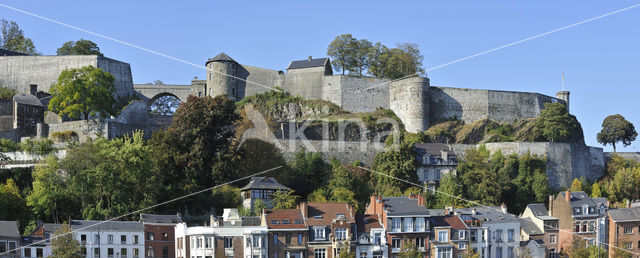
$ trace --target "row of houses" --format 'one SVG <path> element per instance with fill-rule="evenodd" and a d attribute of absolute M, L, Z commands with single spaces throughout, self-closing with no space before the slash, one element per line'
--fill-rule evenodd
<path fill-rule="evenodd" d="M 473 253 L 481 257 L 557 257 L 564 251 L 569 251 L 578 240 L 585 244 L 596 246 L 613 257 L 624 249 L 635 253 L 640 251 L 640 207 L 610 209 L 605 198 L 590 198 L 585 192 L 562 192 L 549 197 L 549 204 L 539 203 L 529 204 L 520 216 L 508 213 L 506 206 L 486 206 L 465 208 L 427 209 L 423 194 L 398 197 L 371 196 L 364 214 L 356 214 L 348 203 L 301 203 L 294 209 L 280 210 L 266 209 L 258 216 L 241 216 L 236 208 L 224 209 L 221 216 L 211 216 L 209 220 L 195 224 L 183 222 L 179 215 L 141 215 L 140 221 L 99 221 L 71 220 L 70 224 L 74 237 L 82 244 L 86 257 L 151 257 L 208 258 L 212 257 L 339 258 L 342 251 L 349 251 L 357 257 L 397 257 L 410 247 L 424 257 L 463 257 Z M 0 222 L 0 257 L 46 257 L 52 254 L 51 238 L 62 225 L 58 224 L 41 224 L 28 236 L 23 237 L 19 235 L 17 222 Z M 271 177 L 255 177 L 242 191 L 243 204 L 250 206 L 258 199 L 270 205 L 271 192 L 287 189 Z"/>

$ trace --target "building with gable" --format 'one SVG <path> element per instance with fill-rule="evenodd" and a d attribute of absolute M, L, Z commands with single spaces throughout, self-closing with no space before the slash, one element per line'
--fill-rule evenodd
<path fill-rule="evenodd" d="M 283 191 L 291 189 L 277 182 L 276 178 L 270 177 L 252 177 L 249 183 L 241 189 L 241 194 L 243 202 L 243 207 L 247 209 L 251 209 L 254 207 L 254 203 L 258 200 L 262 201 L 268 209 L 273 208 L 272 198 L 273 199 L 272 194 L 278 191 Z"/>
<path fill-rule="evenodd" d="M 338 258 L 340 251 L 345 248 L 353 251 L 352 240 L 355 244 L 355 236 L 357 228 L 353 208 L 347 203 L 313 203 L 301 202 L 299 208 L 302 212 L 308 228 L 309 236 L 307 247 L 308 255 L 317 258 Z"/>
<path fill-rule="evenodd" d="M 431 257 L 461 257 L 467 254 L 469 249 L 471 248 L 469 244 L 469 228 L 461 219 L 458 215 L 453 214 L 452 211 L 447 210 L 443 216 L 433 216 L 430 218 L 431 232 L 431 236 L 429 241 L 432 246 L 430 250 Z"/>
<path fill-rule="evenodd" d="M 307 252 L 307 243 L 309 231 L 302 213 L 301 209 L 288 209 L 284 210 L 265 210 L 262 216 L 262 225 L 266 225 L 268 229 L 268 233 L 269 257 L 278 258 L 299 258 L 308 257 Z"/>
<path fill-rule="evenodd" d="M 356 216 L 357 231 L 356 246 L 356 252 L 355 250 L 356 257 L 367 258 L 384 258 L 388 257 L 388 245 L 384 226 L 380 220 L 378 214 L 365 214 Z"/>
<path fill-rule="evenodd" d="M 19 258 L 23 255 L 20 248 L 21 246 L 21 238 L 18 227 L 18 221 L 0 221 L 0 257 L 13 258 Z"/>
<path fill-rule="evenodd" d="M 458 158 L 455 152 L 450 147 L 445 144 L 437 143 L 415 143 L 413 146 L 418 162 L 417 172 L 419 181 L 427 185 L 427 188 L 433 192 L 435 191 L 442 177 L 446 174 L 457 175 L 457 170 Z"/>
<path fill-rule="evenodd" d="M 182 222 L 182 218 L 179 214 L 175 215 L 140 214 L 140 220 L 144 226 L 145 238 L 145 252 L 148 257 L 150 253 L 152 257 L 163 257 L 161 258 L 175 257 L 175 226 Z"/>
<path fill-rule="evenodd" d="M 550 215 L 550 214 L 543 203 L 535 203 L 533 204 L 528 204 L 521 216 L 521 241 L 527 241 L 532 239 L 541 241 L 545 249 L 546 257 L 554 258 L 559 255 L 558 249 L 559 225 L 559 219 Z"/>
<path fill-rule="evenodd" d="M 640 248 L 640 207 L 632 207 L 630 208 L 622 208 L 610 209 L 608 212 L 608 226 L 609 230 L 608 237 L 608 245 L 626 249 L 636 254 Z M 609 248 L 609 257 L 614 257 L 624 251 L 616 248 Z"/>
<path fill-rule="evenodd" d="M 565 191 L 559 193 L 555 196 L 550 196 L 549 213 L 554 217 L 558 218 L 559 229 L 558 246 L 560 251 L 567 247 L 572 245 L 578 240 L 586 240 L 587 244 L 594 244 L 607 248 L 603 243 L 607 243 L 606 239 L 607 235 L 607 227 L 606 218 L 608 207 L 608 201 L 604 198 L 591 198 L 583 191 L 573 192 Z"/>

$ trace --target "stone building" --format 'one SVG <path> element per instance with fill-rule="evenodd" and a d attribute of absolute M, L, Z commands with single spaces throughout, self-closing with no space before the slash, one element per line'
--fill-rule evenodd
<path fill-rule="evenodd" d="M 301 209 L 287 209 L 285 210 L 266 210 L 262 216 L 262 225 L 266 225 L 268 229 L 268 236 L 267 240 L 269 247 L 269 253 L 268 257 L 277 258 L 299 258 L 308 257 L 306 245 L 307 243 L 309 231 L 303 216 Z"/>
<path fill-rule="evenodd" d="M 241 194 L 243 202 L 243 206 L 248 209 L 253 209 L 254 204 L 257 200 L 261 200 L 265 205 L 269 209 L 273 207 L 272 201 L 273 197 L 272 194 L 278 191 L 290 190 L 291 189 L 277 182 L 276 178 L 270 177 L 252 177 L 249 183 L 241 189 Z"/>
<path fill-rule="evenodd" d="M 558 242 L 559 252 L 568 247 L 573 245 L 575 240 L 589 239 L 586 244 L 593 245 L 601 245 L 606 248 L 602 243 L 606 243 L 607 232 L 606 217 L 608 206 L 608 201 L 604 198 L 592 198 L 582 191 L 576 192 L 564 191 L 555 196 L 550 196 L 549 213 L 552 216 L 558 218 L 559 232 Z M 576 233 L 582 237 L 575 237 Z"/>
<path fill-rule="evenodd" d="M 417 143 L 413 146 L 419 163 L 417 171 L 419 181 L 427 185 L 427 188 L 433 192 L 439 184 L 439 182 L 445 174 L 451 174 L 455 176 L 457 173 L 456 169 L 458 161 L 458 158 L 456 154 L 450 147 L 445 144 L 437 143 Z"/>
<path fill-rule="evenodd" d="M 521 216 L 521 241 L 527 241 L 533 239 L 533 240 L 537 239 L 541 241 L 545 249 L 546 257 L 553 258 L 557 257 L 559 254 L 558 252 L 559 222 L 558 218 L 551 216 L 543 203 L 535 203 L 533 204 L 528 204 Z"/>
<path fill-rule="evenodd" d="M 140 220 L 144 226 L 145 238 L 145 255 L 152 257 L 163 257 L 161 258 L 175 257 L 175 226 L 180 223 L 182 223 L 182 218 L 178 215 L 164 215 L 144 214 L 140 214 Z"/>
<path fill-rule="evenodd" d="M 608 241 L 609 247 L 613 246 L 626 249 L 636 254 L 640 249 L 640 207 L 634 207 L 632 208 L 622 208 L 612 209 L 608 211 L 608 226 L 609 228 Z M 609 257 L 618 257 L 615 255 L 625 251 L 615 248 L 609 248 Z"/>
<path fill-rule="evenodd" d="M 18 221 L 0 221 L 0 257 L 13 258 L 20 258 L 22 253 L 20 247 L 21 242 L 20 241 L 20 234 L 18 228 Z"/>
<path fill-rule="evenodd" d="M 22 93 L 14 95 L 13 100 L 13 127 L 19 131 L 21 136 L 31 136 L 42 135 L 42 128 L 44 121 L 44 116 L 45 108 L 41 100 L 37 96 L 37 85 L 30 85 L 30 94 Z M 39 130 L 41 134 L 37 134 Z M 41 126 L 40 130 L 37 129 Z"/>

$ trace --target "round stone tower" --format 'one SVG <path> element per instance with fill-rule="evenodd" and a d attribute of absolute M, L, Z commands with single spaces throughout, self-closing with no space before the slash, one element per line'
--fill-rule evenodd
<path fill-rule="evenodd" d="M 566 105 L 567 111 L 568 112 L 569 112 L 570 102 L 569 103 L 570 97 L 570 92 L 568 91 L 560 91 L 556 93 L 556 97 L 559 99 L 564 100 Z"/>
<path fill-rule="evenodd" d="M 419 76 L 415 76 L 390 83 L 389 89 L 390 107 L 401 120 L 404 125 L 406 130 L 410 132 L 426 131 L 430 125 L 429 116 L 429 98 L 428 94 L 430 85 L 429 84 L 429 79 Z"/>
<path fill-rule="evenodd" d="M 239 64 L 234 60 L 224 53 L 221 53 L 216 56 L 207 60 L 206 65 L 207 69 L 206 90 L 207 90 L 206 95 L 213 97 L 226 94 L 230 99 L 237 100 L 238 71 Z"/>

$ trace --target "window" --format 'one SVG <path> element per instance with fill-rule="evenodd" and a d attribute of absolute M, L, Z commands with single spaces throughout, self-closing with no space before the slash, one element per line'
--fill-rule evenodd
<path fill-rule="evenodd" d="M 466 242 L 459 242 L 458 245 L 458 249 L 461 250 L 465 250 L 466 248 Z"/>
<path fill-rule="evenodd" d="M 296 219 L 295 221 L 294 219 L 294 224 L 302 224 L 302 220 Z"/>
<path fill-rule="evenodd" d="M 254 235 L 253 238 L 253 247 L 257 247 L 259 248 L 263 247 L 263 241 L 264 241 L 262 236 L 256 235 Z"/>
<path fill-rule="evenodd" d="M 154 247 L 152 246 L 148 246 L 147 248 L 147 252 L 146 256 L 149 257 L 154 257 Z"/>
<path fill-rule="evenodd" d="M 345 228 L 336 228 L 335 231 L 336 236 L 337 240 L 341 241 L 346 240 L 347 236 L 347 229 Z"/>
<path fill-rule="evenodd" d="M 27 257 L 31 257 L 31 248 L 24 248 L 24 256 Z"/>
<path fill-rule="evenodd" d="M 477 240 L 477 231 L 475 230 L 471 230 L 470 233 L 470 241 L 472 242 L 476 242 Z"/>
<path fill-rule="evenodd" d="M 154 241 L 153 240 L 155 239 L 154 234 L 154 232 L 147 232 L 147 236 L 146 240 Z"/>
<path fill-rule="evenodd" d="M 627 234 L 632 234 L 633 232 L 633 227 L 631 226 L 624 226 L 624 233 Z"/>
<path fill-rule="evenodd" d="M 632 249 L 632 242 L 625 242 L 625 248 L 630 249 Z"/>
<path fill-rule="evenodd" d="M 402 224 L 401 222 L 401 218 L 392 218 L 392 227 L 391 231 L 394 232 L 400 232 Z"/>
<path fill-rule="evenodd" d="M 328 257 L 326 255 L 326 249 L 315 249 L 314 252 L 314 258 L 324 258 Z"/>
<path fill-rule="evenodd" d="M 438 230 L 438 242 L 448 242 L 448 231 L 444 230 L 440 230 L 439 232 Z"/>
<path fill-rule="evenodd" d="M 206 236 L 205 239 L 205 248 L 212 248 L 213 246 L 213 237 L 211 236 Z"/>
<path fill-rule="evenodd" d="M 120 240 L 121 244 L 126 244 L 126 235 L 121 235 L 121 242 Z"/>
<path fill-rule="evenodd" d="M 232 237 L 224 237 L 224 248 L 233 248 L 233 241 Z"/>
<path fill-rule="evenodd" d="M 169 256 L 169 251 L 168 246 L 163 246 L 162 249 L 162 254 L 163 258 L 168 258 Z"/>
<path fill-rule="evenodd" d="M 464 230 L 459 230 L 458 233 L 458 238 L 461 239 L 465 239 L 466 236 L 465 235 L 466 231 Z"/>
<path fill-rule="evenodd" d="M 270 223 L 274 225 L 276 225 L 280 224 L 280 221 L 278 220 L 270 220 Z"/>
<path fill-rule="evenodd" d="M 114 253 L 114 249 L 112 248 L 108 248 L 107 250 L 107 254 L 109 257 L 113 257 Z"/>
<path fill-rule="evenodd" d="M 325 239 L 325 231 L 324 227 L 318 227 L 314 229 L 315 233 L 315 239 Z"/>
<path fill-rule="evenodd" d="M 486 241 L 486 237 L 488 232 L 486 231 L 488 230 L 484 229 L 481 231 L 481 239 L 483 242 Z"/>
<path fill-rule="evenodd" d="M 503 257 L 502 248 L 503 247 L 497 247 L 496 250 L 496 256 L 494 257 L 498 258 L 502 258 Z"/>
<path fill-rule="evenodd" d="M 125 248 L 121 248 L 120 253 L 121 257 L 127 257 L 127 249 Z"/>
<path fill-rule="evenodd" d="M 81 244 L 85 244 L 86 242 L 87 237 L 86 234 L 82 234 L 81 237 Z"/>
<path fill-rule="evenodd" d="M 549 242 L 553 244 L 556 243 L 556 236 L 555 234 L 551 234 L 549 237 Z"/>
<path fill-rule="evenodd" d="M 416 240 L 416 246 L 420 249 L 425 249 L 425 237 L 417 237 Z"/>
<path fill-rule="evenodd" d="M 134 237 L 134 241 L 133 242 L 134 244 L 138 244 L 138 237 L 136 234 Z"/>
<path fill-rule="evenodd" d="M 0 253 L 8 252 L 7 251 L 7 243 L 4 241 L 0 241 Z"/>
<path fill-rule="evenodd" d="M 507 257 L 512 258 L 514 257 L 514 248 L 512 247 L 508 247 Z"/>
<path fill-rule="evenodd" d="M 281 224 L 291 224 L 290 221 L 291 220 L 283 220 L 282 219 Z"/>
<path fill-rule="evenodd" d="M 99 244 L 100 242 L 100 236 L 99 234 L 95 234 L 94 237 L 94 244 Z"/>
<path fill-rule="evenodd" d="M 436 257 L 439 258 L 452 258 L 452 248 L 438 248 L 437 251 Z"/>
<path fill-rule="evenodd" d="M 17 242 L 15 241 L 9 241 L 8 244 L 8 251 L 11 253 L 15 253 L 17 252 L 16 248 L 17 250 Z"/>
<path fill-rule="evenodd" d="M 108 242 L 107 240 L 108 244 L 113 244 L 113 235 L 108 235 Z"/>
<path fill-rule="evenodd" d="M 132 253 L 134 258 L 139 256 L 139 250 L 137 248 L 133 248 L 135 249 L 132 249 Z"/>
<path fill-rule="evenodd" d="M 509 229 L 508 232 L 508 242 L 513 242 L 514 240 L 514 231 L 513 229 Z"/>
<path fill-rule="evenodd" d="M 401 239 L 399 238 L 392 238 L 392 249 L 400 249 L 401 247 Z"/>
<path fill-rule="evenodd" d="M 420 232 L 424 232 L 425 230 L 425 218 L 421 217 L 420 218 L 416 218 L 415 227 L 415 231 Z"/>
<path fill-rule="evenodd" d="M 199 236 L 196 240 L 196 248 L 202 248 L 203 244 L 202 241 L 203 243 L 203 239 L 200 237 Z"/>
<path fill-rule="evenodd" d="M 277 246 L 278 244 L 278 234 L 273 234 L 273 244 Z"/>
<path fill-rule="evenodd" d="M 502 239 L 502 235 L 503 233 L 501 229 L 497 230 L 496 229 L 495 236 L 496 241 L 501 241 Z"/>
<path fill-rule="evenodd" d="M 100 257 L 100 249 L 98 248 L 94 248 L 94 257 Z"/>
<path fill-rule="evenodd" d="M 291 233 L 286 233 L 286 238 L 285 236 L 286 240 L 286 244 L 289 245 L 291 244 Z"/>
<path fill-rule="evenodd" d="M 413 218 L 404 218 L 404 223 L 403 232 L 412 232 L 413 230 Z"/>
<path fill-rule="evenodd" d="M 298 235 L 297 239 L 298 245 L 302 245 L 303 243 L 303 235 L 302 233 L 298 233 Z"/>
<path fill-rule="evenodd" d="M 168 234 L 167 232 L 163 232 L 162 235 L 162 241 L 168 241 Z"/>
<path fill-rule="evenodd" d="M 379 232 L 378 232 L 374 233 L 374 235 L 373 244 L 378 245 L 376 244 L 381 244 L 381 233 Z"/>
<path fill-rule="evenodd" d="M 589 232 L 594 232 L 595 230 L 595 221 L 590 221 L 589 224 Z"/>
<path fill-rule="evenodd" d="M 36 257 L 43 257 L 43 248 L 36 248 Z M 99 258 L 99 255 L 98 256 Z"/>

